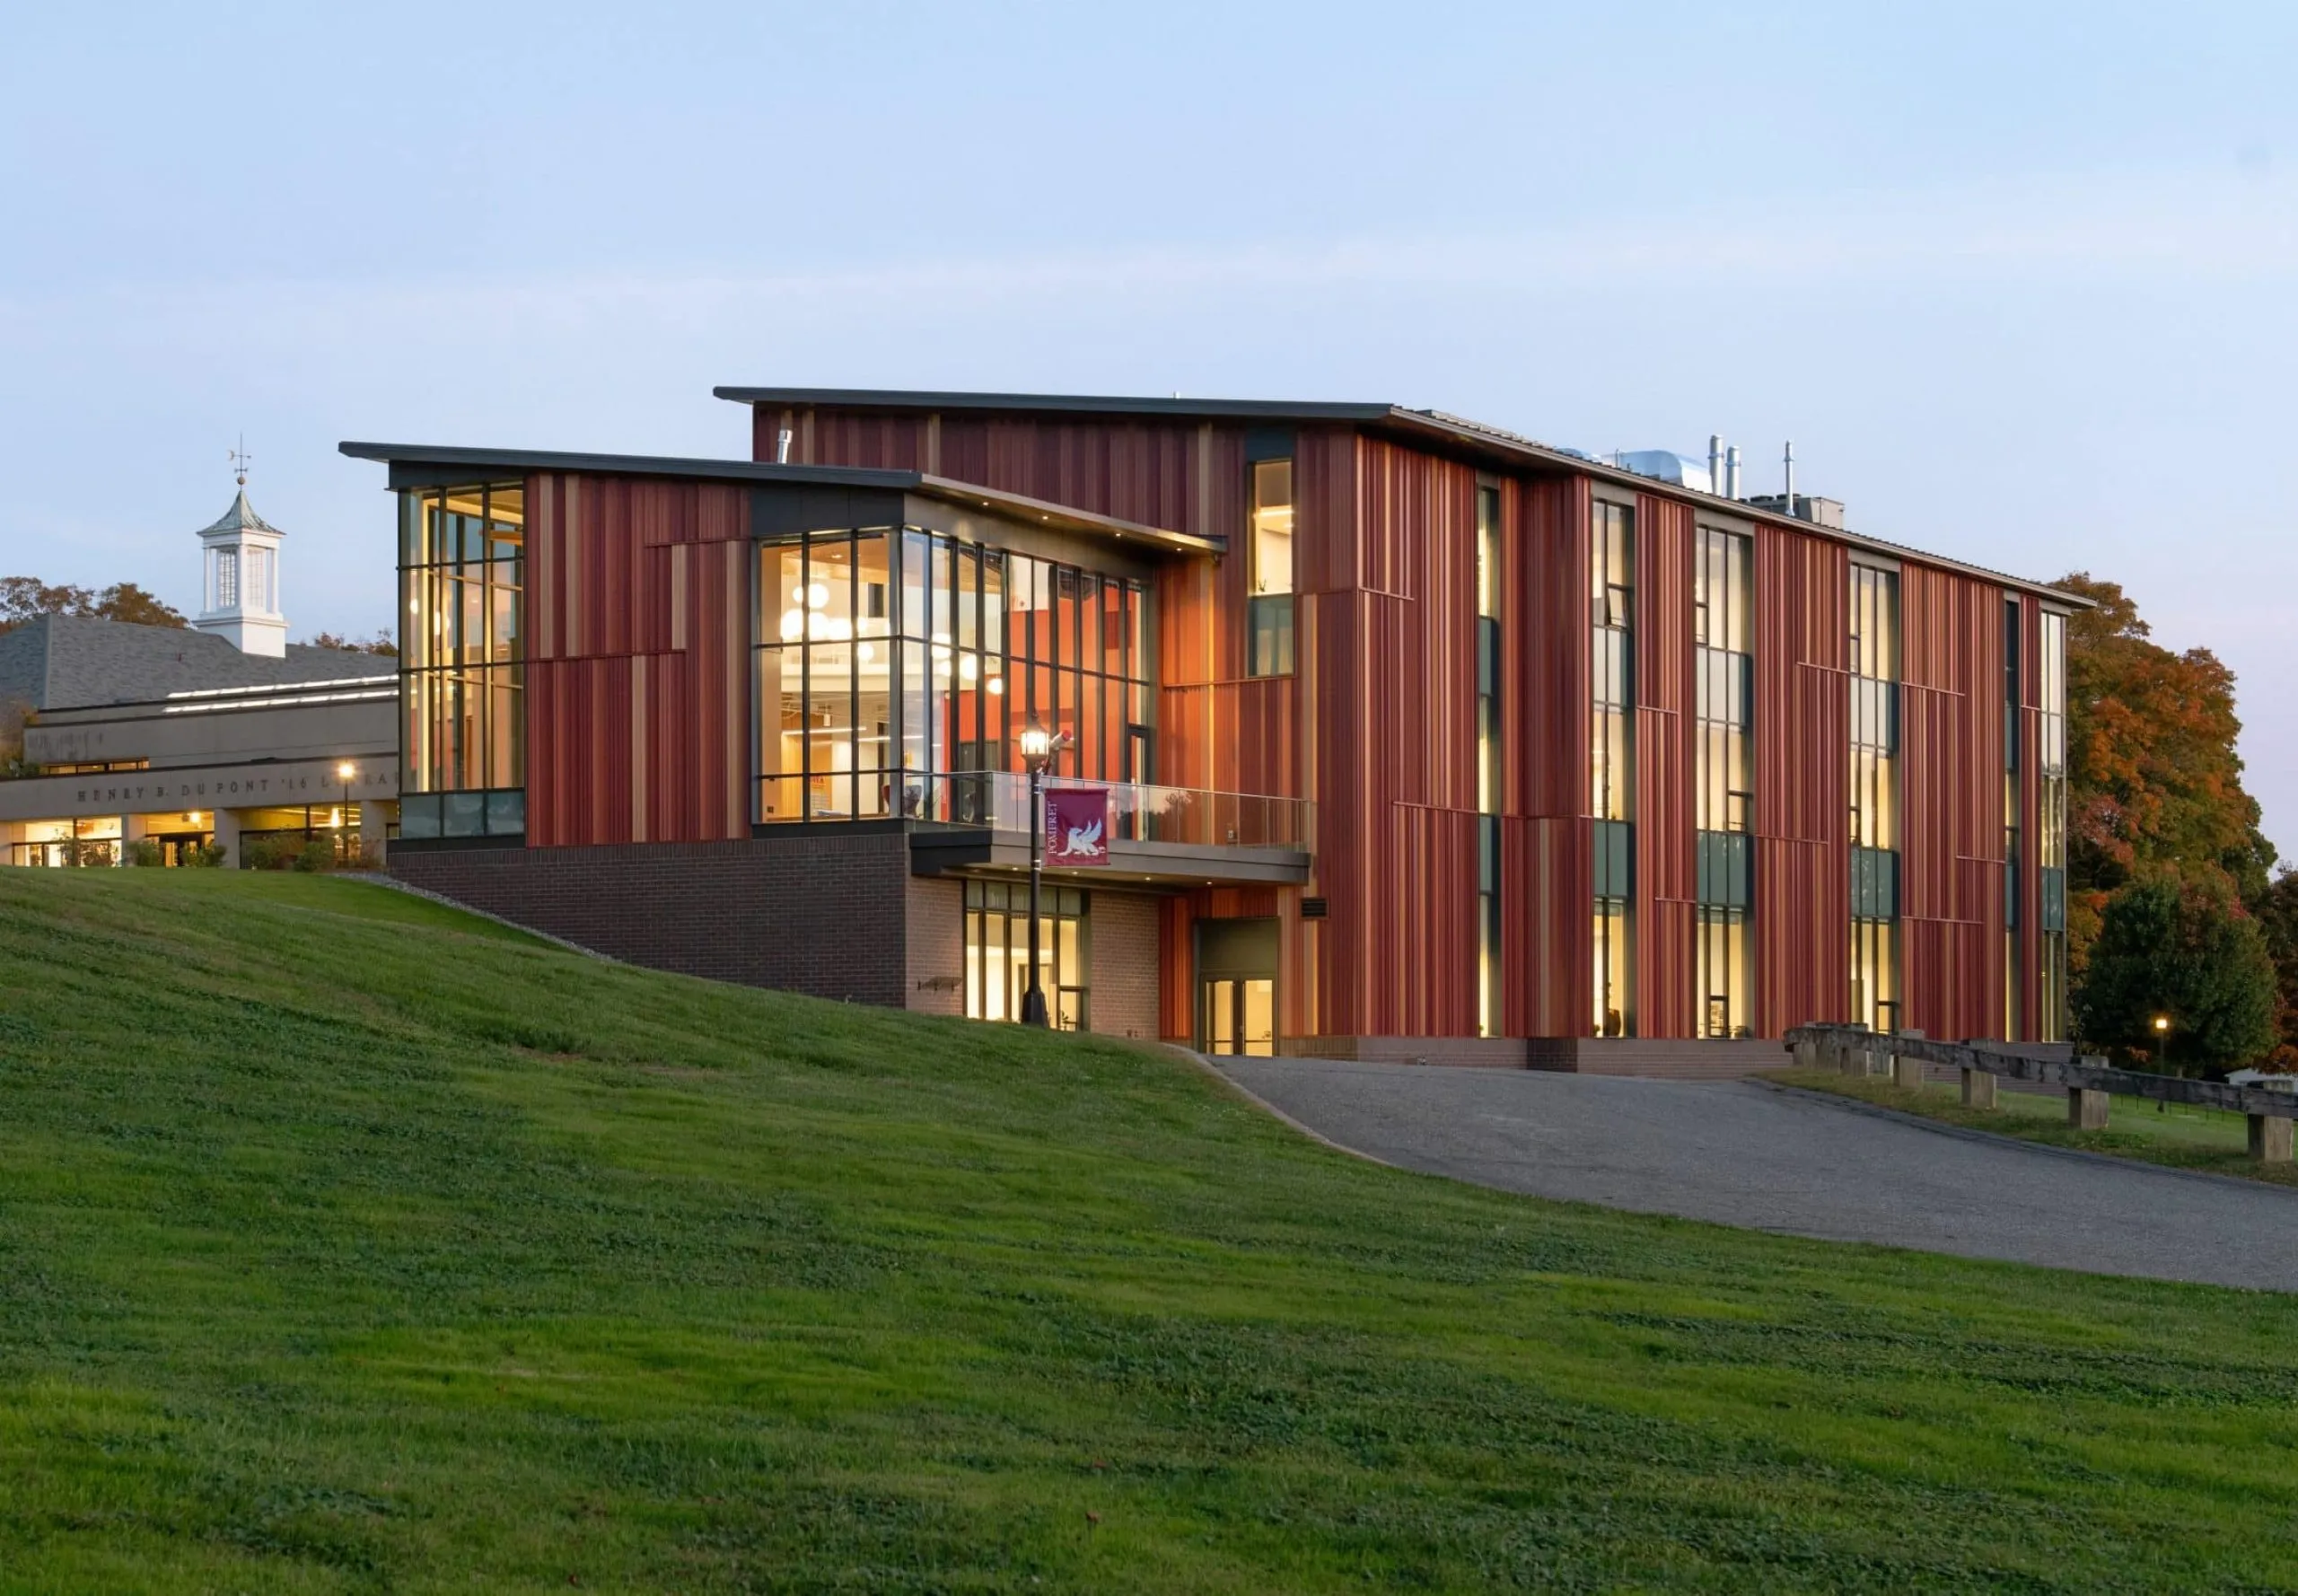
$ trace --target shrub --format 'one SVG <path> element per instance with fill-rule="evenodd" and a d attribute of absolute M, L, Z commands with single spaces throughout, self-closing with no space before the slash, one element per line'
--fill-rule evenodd
<path fill-rule="evenodd" d="M 164 851 L 161 843 L 153 837 L 137 838 L 129 845 L 129 863 L 137 867 L 159 867 L 164 864 Z"/>
<path fill-rule="evenodd" d="M 333 870 L 337 863 L 335 847 L 331 838 L 311 837 L 305 840 L 294 853 L 290 860 L 292 868 L 299 872 L 313 873 Z"/>
<path fill-rule="evenodd" d="M 301 839 L 292 837 L 260 837 L 243 840 L 241 848 L 241 868 L 254 870 L 274 870 L 289 868 L 302 846 Z"/>

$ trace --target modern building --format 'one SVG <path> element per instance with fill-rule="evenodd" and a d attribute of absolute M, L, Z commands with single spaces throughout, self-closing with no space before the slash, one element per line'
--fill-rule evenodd
<path fill-rule="evenodd" d="M 400 832 L 390 864 L 408 880 L 627 958 L 715 977 L 992 1020 L 1014 1016 L 1026 980 L 1027 802 L 1018 742 L 1031 722 L 1069 736 L 1053 779 L 1110 788 L 1110 862 L 1048 873 L 1041 966 L 1057 1023 L 1235 1049 L 1624 1069 L 1724 1062 L 1804 1022 L 1851 1020 L 1940 1036 L 2056 1039 L 2065 1028 L 2065 616 L 2082 601 L 2033 583 L 1859 536 L 1832 499 L 1736 497 L 1736 471 L 1656 451 L 1609 462 L 1439 413 L 1382 405 L 722 388 L 753 415 L 748 462 L 347 443 L 345 453 L 387 463 L 397 504 L 405 618 Z"/>
<path fill-rule="evenodd" d="M 281 534 L 254 513 L 242 487 L 226 514 L 200 532 L 206 581 L 201 611 L 189 629 L 57 616 L 39 616 L 0 635 L 0 712 L 22 722 L 22 760 L 33 774 L 0 782 L 0 856 L 13 865 L 120 864 L 138 857 L 173 866 L 212 846 L 226 865 L 241 864 L 247 842 L 323 842 L 346 857 L 371 851 L 393 825 L 399 772 L 397 662 L 373 654 L 287 643 L 277 587 Z"/>

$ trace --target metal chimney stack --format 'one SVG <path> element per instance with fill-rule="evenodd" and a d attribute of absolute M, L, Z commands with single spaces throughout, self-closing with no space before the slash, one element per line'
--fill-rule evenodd
<path fill-rule="evenodd" d="M 1709 492 L 1721 495 L 1724 490 L 1724 453 L 1723 441 L 1720 434 L 1711 434 L 1708 452 Z"/>
<path fill-rule="evenodd" d="M 1741 498 L 1741 454 L 1737 445 L 1728 447 L 1725 455 L 1724 495 L 1736 501 Z"/>
<path fill-rule="evenodd" d="M 794 431 L 785 426 L 778 433 L 775 464 L 788 464 L 794 439 Z"/>
<path fill-rule="evenodd" d="M 1783 495 L 1783 513 L 1791 518 L 1796 515 L 1796 498 L 1794 482 L 1794 461 L 1792 439 L 1785 443 L 1783 461 L 1784 478 Z"/>

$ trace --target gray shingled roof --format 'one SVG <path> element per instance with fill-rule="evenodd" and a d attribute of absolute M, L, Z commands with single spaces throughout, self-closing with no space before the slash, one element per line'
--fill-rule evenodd
<path fill-rule="evenodd" d="M 129 624 L 100 619 L 43 615 L 0 635 L 0 700 L 17 700 L 38 711 L 157 700 L 185 690 L 335 680 L 395 671 L 398 662 L 362 653 L 290 644 L 283 659 L 242 653 L 222 636 L 189 629 Z"/>

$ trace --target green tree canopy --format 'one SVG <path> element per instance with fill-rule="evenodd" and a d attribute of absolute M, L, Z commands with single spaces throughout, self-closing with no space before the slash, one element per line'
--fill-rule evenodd
<path fill-rule="evenodd" d="M 2171 1067 L 2182 1071 L 2240 1066 L 2265 1056 L 2275 1045 L 2278 978 L 2260 926 L 2223 883 L 2191 881 L 2161 874 L 2124 885 L 2109 896 L 2074 1002 L 2076 1030 L 2085 1044 L 2148 1055 L 2155 1044 L 2154 1017 L 2168 1016 Z"/>

